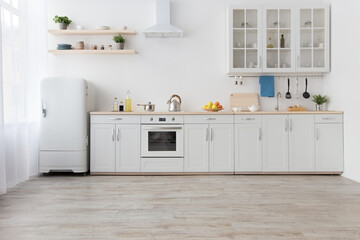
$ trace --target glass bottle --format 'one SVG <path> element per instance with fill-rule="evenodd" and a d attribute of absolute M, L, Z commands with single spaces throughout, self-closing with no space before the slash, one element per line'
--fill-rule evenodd
<path fill-rule="evenodd" d="M 121 100 L 119 107 L 119 111 L 122 112 L 124 111 L 124 106 L 122 101 Z"/>
<path fill-rule="evenodd" d="M 280 44 L 280 48 L 285 48 L 285 43 L 284 34 L 281 35 Z"/>
<path fill-rule="evenodd" d="M 129 89 L 127 92 L 127 93 L 125 101 L 125 111 L 127 112 L 131 112 L 131 94 Z"/>
<path fill-rule="evenodd" d="M 113 104 L 113 111 L 118 111 L 118 103 L 117 98 L 115 98 Z"/>
<path fill-rule="evenodd" d="M 269 37 L 268 40 L 267 48 L 273 48 L 272 39 L 273 38 Z"/>

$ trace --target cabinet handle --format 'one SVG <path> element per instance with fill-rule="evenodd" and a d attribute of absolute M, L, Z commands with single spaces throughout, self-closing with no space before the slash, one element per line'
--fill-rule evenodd
<path fill-rule="evenodd" d="M 118 127 L 117 132 L 117 140 L 119 143 L 120 137 L 120 132 Z"/>
<path fill-rule="evenodd" d="M 289 120 L 285 119 L 285 132 L 289 131 L 288 130 L 288 121 Z"/>
<path fill-rule="evenodd" d="M 262 135 L 261 128 L 259 128 L 259 141 L 261 141 Z"/>
<path fill-rule="evenodd" d="M 334 120 L 336 118 L 327 117 L 323 117 L 322 120 Z"/>
<path fill-rule="evenodd" d="M 254 118 L 241 118 L 241 120 L 249 121 L 254 120 L 256 119 Z"/>
<path fill-rule="evenodd" d="M 259 68 L 262 68 L 262 56 L 259 56 Z"/>
<path fill-rule="evenodd" d="M 319 140 L 319 129 L 317 129 L 316 132 L 316 140 Z"/>
<path fill-rule="evenodd" d="M 109 118 L 109 120 L 122 120 L 122 118 Z"/>
<path fill-rule="evenodd" d="M 293 127 L 292 120 L 293 119 L 290 119 L 290 130 L 291 132 Z"/>
<path fill-rule="evenodd" d="M 115 129 L 112 129 L 112 141 L 115 141 Z"/>
<path fill-rule="evenodd" d="M 213 141 L 213 130 L 214 129 L 210 128 L 210 141 Z"/>
<path fill-rule="evenodd" d="M 300 56 L 297 56 L 297 66 L 300 67 Z"/>
<path fill-rule="evenodd" d="M 216 120 L 216 118 L 211 118 L 207 117 L 209 118 L 203 118 L 203 120 Z"/>
<path fill-rule="evenodd" d="M 207 143 L 208 140 L 208 128 L 205 128 L 205 137 Z"/>

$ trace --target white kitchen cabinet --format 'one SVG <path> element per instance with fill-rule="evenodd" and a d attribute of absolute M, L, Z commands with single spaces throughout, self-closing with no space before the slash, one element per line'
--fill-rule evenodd
<path fill-rule="evenodd" d="M 290 7 L 283 7 L 279 8 L 269 7 L 263 7 L 263 13 L 262 36 L 263 36 L 262 40 L 264 61 L 263 72 L 295 72 L 295 38 L 296 34 L 295 27 L 295 9 Z M 284 45 L 281 45 L 282 36 L 284 40 Z"/>
<path fill-rule="evenodd" d="M 209 138 L 210 148 L 210 172 L 233 172 L 234 170 L 234 128 L 233 124 L 210 124 L 209 126 L 210 134 Z"/>
<path fill-rule="evenodd" d="M 262 136 L 261 122 L 257 123 L 251 124 L 236 124 L 235 127 L 235 172 L 262 172 Z"/>
<path fill-rule="evenodd" d="M 117 124 L 116 127 L 116 172 L 140 172 L 140 126 L 137 124 Z"/>
<path fill-rule="evenodd" d="M 263 172 L 286 172 L 289 170 L 288 157 L 288 145 L 289 147 L 288 134 L 289 124 L 287 115 L 267 115 L 262 118 L 263 145 Z"/>
<path fill-rule="evenodd" d="M 322 5 L 310 5 L 305 7 L 301 7 L 297 9 L 296 21 L 297 25 L 296 27 L 297 33 L 296 51 L 297 55 L 297 72 L 329 72 L 330 68 L 330 26 L 329 7 Z"/>
<path fill-rule="evenodd" d="M 314 115 L 289 115 L 289 172 L 315 172 L 315 154 L 314 131 Z"/>
<path fill-rule="evenodd" d="M 229 34 L 228 38 L 229 72 L 261 72 L 262 67 L 261 64 L 261 46 L 260 42 L 261 33 L 260 29 L 261 23 L 260 19 L 261 13 L 261 8 L 257 7 L 241 8 L 243 7 L 230 6 L 228 10 L 228 17 Z"/>
<path fill-rule="evenodd" d="M 91 124 L 91 158 L 90 162 L 91 172 L 115 172 L 116 167 L 115 156 L 116 151 L 115 146 L 115 124 Z"/>
<path fill-rule="evenodd" d="M 315 137 L 316 145 L 315 143 L 316 159 L 316 172 L 343 172 L 344 168 L 343 149 L 343 127 L 342 123 L 320 123 L 315 125 Z"/>
<path fill-rule="evenodd" d="M 186 115 L 184 118 L 184 127 L 185 131 L 184 135 L 185 139 L 185 145 L 184 172 L 234 172 L 234 131 L 233 116 L 229 115 Z"/>
<path fill-rule="evenodd" d="M 104 172 L 140 172 L 140 124 L 128 124 L 116 123 L 121 121 L 126 122 L 130 120 L 138 121 L 132 116 L 128 119 L 127 117 L 117 118 L 105 116 L 92 116 L 91 133 L 91 138 L 90 169 L 91 172 L 99 173 Z M 115 123 L 107 123 L 110 121 Z"/>
<path fill-rule="evenodd" d="M 184 132 L 185 139 L 185 143 L 184 150 L 185 148 L 184 169 L 185 172 L 209 172 L 209 157 L 208 128 L 208 124 L 185 124 L 185 134 Z"/>
<path fill-rule="evenodd" d="M 228 74 L 243 73 L 285 73 L 289 72 L 294 73 L 302 72 L 311 73 L 321 73 L 330 71 L 330 28 L 329 5 L 324 5 L 310 4 L 304 7 L 295 7 L 286 5 L 264 6 L 259 5 L 250 7 L 238 6 L 230 6 L 228 10 L 228 27 L 227 56 Z M 281 47 L 281 41 L 282 35 L 284 38 L 285 45 Z"/>

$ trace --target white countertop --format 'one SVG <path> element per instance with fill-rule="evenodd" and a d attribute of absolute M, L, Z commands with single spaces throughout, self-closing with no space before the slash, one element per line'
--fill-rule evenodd
<path fill-rule="evenodd" d="M 332 110 L 328 111 L 266 111 L 248 112 L 244 111 L 240 112 L 230 112 L 228 111 L 210 112 L 205 111 L 199 112 L 184 111 L 178 112 L 147 112 L 143 111 L 131 112 L 106 112 L 100 111 L 90 112 L 91 115 L 266 115 L 287 114 L 343 114 L 343 111 L 337 111 Z"/>

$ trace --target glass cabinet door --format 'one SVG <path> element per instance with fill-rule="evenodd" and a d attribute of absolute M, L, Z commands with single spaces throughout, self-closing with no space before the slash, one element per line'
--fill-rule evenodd
<path fill-rule="evenodd" d="M 329 50 L 328 23 L 328 12 L 326 8 L 299 8 L 298 11 L 298 25 L 297 27 L 298 31 L 297 56 L 297 70 L 304 72 L 315 72 L 313 71 L 325 72 L 329 70 L 329 55 L 328 48 Z"/>
<path fill-rule="evenodd" d="M 229 72 L 257 72 L 261 71 L 260 58 L 260 46 L 259 41 L 261 32 L 259 30 L 260 23 L 259 22 L 259 9 L 246 9 L 230 8 L 229 20 L 230 22 L 230 45 L 229 54 L 230 58 L 229 65 Z"/>
<path fill-rule="evenodd" d="M 294 27 L 295 25 L 294 20 L 295 18 L 293 9 L 276 9 L 264 8 L 263 31 L 264 40 L 263 38 L 264 59 L 264 72 L 291 72 L 295 71 L 295 34 Z"/>

